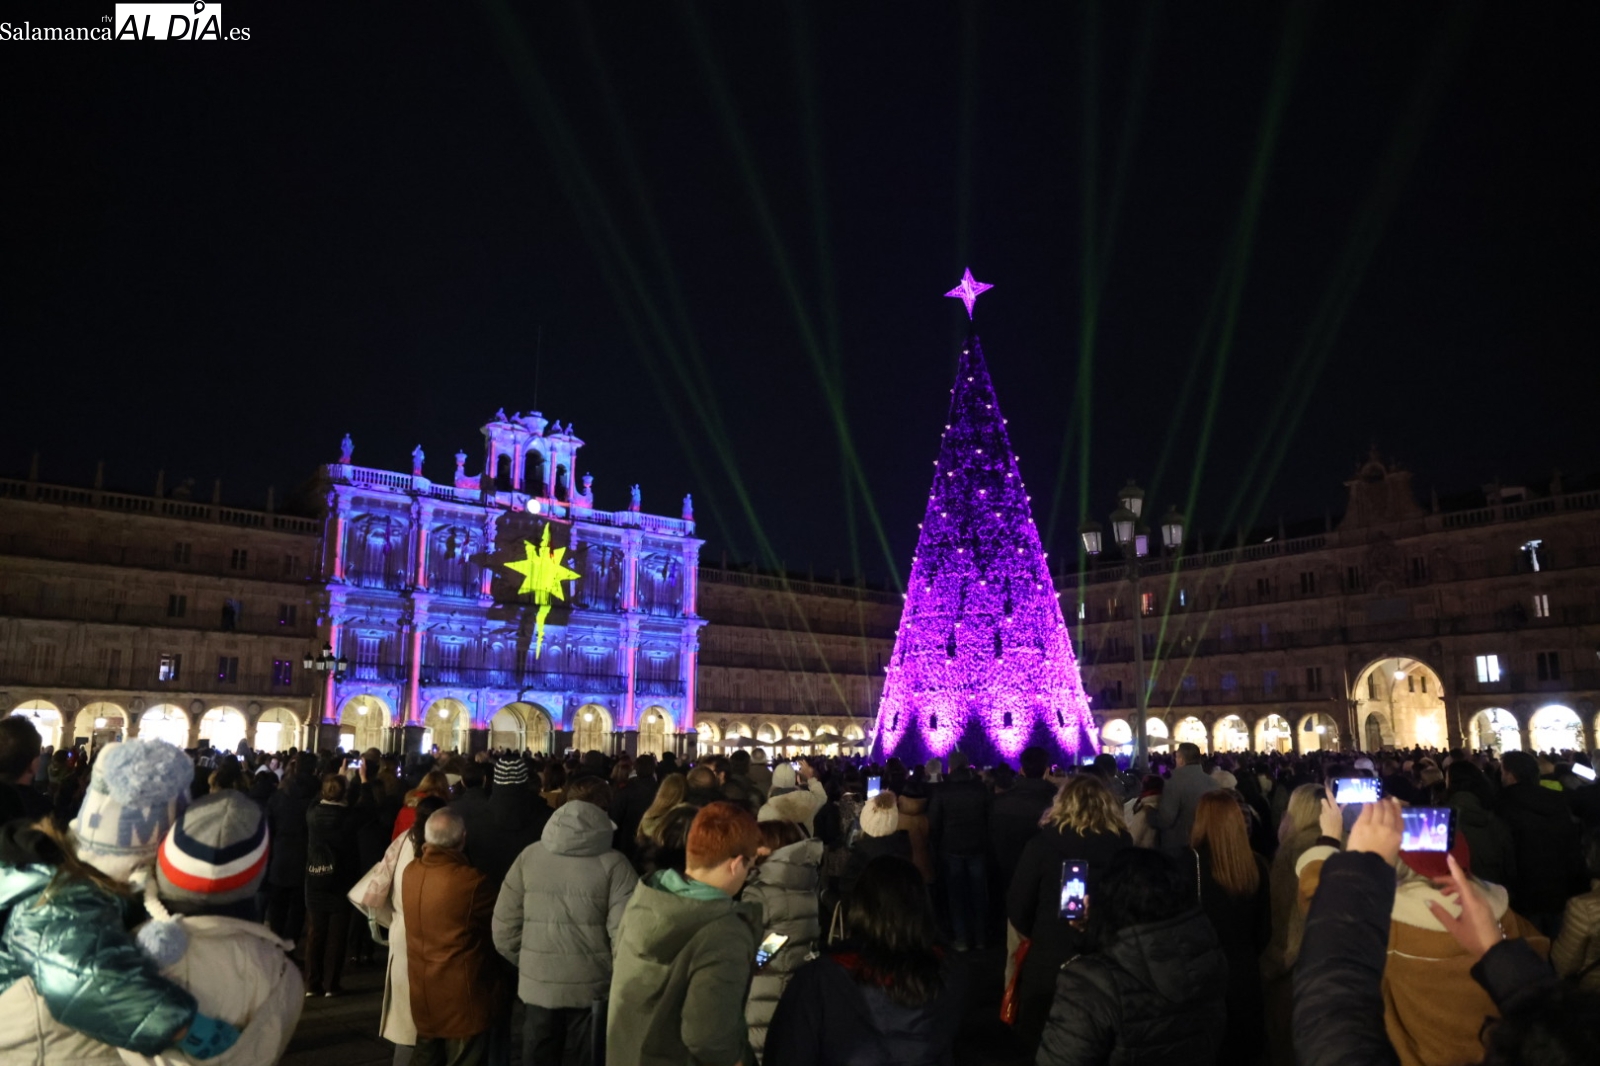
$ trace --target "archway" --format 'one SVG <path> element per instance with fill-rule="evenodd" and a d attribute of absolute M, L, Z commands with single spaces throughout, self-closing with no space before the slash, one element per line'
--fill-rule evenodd
<path fill-rule="evenodd" d="M 139 718 L 138 737 L 148 740 L 153 739 L 163 740 L 181 748 L 189 747 L 190 719 L 185 711 L 173 704 L 160 704 L 147 709 Z"/>
<path fill-rule="evenodd" d="M 1172 738 L 1177 744 L 1190 743 L 1196 744 L 1202 752 L 1207 752 L 1210 748 L 1208 732 L 1203 722 L 1192 716 L 1181 719 L 1177 724 Z"/>
<path fill-rule="evenodd" d="M 1151 716 L 1146 723 L 1146 740 L 1148 752 L 1167 752 L 1170 748 L 1170 734 L 1167 724 L 1163 719 Z"/>
<path fill-rule="evenodd" d="M 1303 753 L 1325 750 L 1336 750 L 1339 746 L 1339 733 L 1337 724 L 1329 714 L 1314 712 L 1303 717 L 1299 725 L 1300 749 Z"/>
<path fill-rule="evenodd" d="M 849 747 L 852 754 L 859 755 L 865 755 L 865 733 L 862 727 L 858 725 L 852 724 L 845 727 L 842 734 L 843 740 Z"/>
<path fill-rule="evenodd" d="M 1357 675 L 1351 693 L 1357 704 L 1356 720 L 1362 725 L 1361 743 L 1365 751 L 1376 751 L 1386 747 L 1444 747 L 1447 739 L 1443 684 L 1438 672 L 1421 660 L 1405 656 L 1391 656 L 1373 661 Z M 1376 726 L 1370 725 L 1373 714 L 1379 715 Z"/>
<path fill-rule="evenodd" d="M 205 712 L 200 720 L 199 740 L 219 752 L 234 753 L 247 734 L 248 724 L 243 714 L 233 707 L 216 707 Z"/>
<path fill-rule="evenodd" d="M 106 701 L 99 701 L 89 704 L 79 711 L 74 720 L 72 743 L 76 744 L 79 740 L 92 741 L 93 746 L 97 748 L 109 743 L 120 741 L 126 735 L 127 723 L 126 713 L 120 705 Z"/>
<path fill-rule="evenodd" d="M 777 744 L 783 734 L 775 723 L 765 722 L 758 727 L 756 734 L 756 739 L 765 744 Z"/>
<path fill-rule="evenodd" d="M 1543 706 L 1533 714 L 1529 723 L 1530 742 L 1534 751 L 1559 753 L 1565 751 L 1584 751 L 1582 722 L 1576 711 L 1559 703 Z"/>
<path fill-rule="evenodd" d="M 792 757 L 804 753 L 809 749 L 811 736 L 810 731 L 804 724 L 794 723 L 789 726 L 786 735 L 786 743 L 783 749 L 785 754 Z"/>
<path fill-rule="evenodd" d="M 1287 720 L 1276 714 L 1269 714 L 1261 720 L 1257 728 L 1257 750 L 1264 752 L 1271 751 L 1287 753 L 1293 750 L 1293 732 Z"/>
<path fill-rule="evenodd" d="M 1101 729 L 1102 751 L 1114 755 L 1131 756 L 1133 749 L 1133 730 L 1128 722 L 1121 718 L 1114 718 L 1107 721 Z"/>
<path fill-rule="evenodd" d="M 702 721 L 696 724 L 697 742 L 697 755 L 715 754 L 719 753 L 720 736 L 716 725 L 710 721 Z"/>
<path fill-rule="evenodd" d="M 1471 746 L 1476 750 L 1491 750 L 1498 753 L 1521 750 L 1520 727 L 1515 717 L 1508 709 L 1496 707 L 1482 710 L 1472 717 L 1469 729 Z"/>
<path fill-rule="evenodd" d="M 1229 715 L 1218 721 L 1215 727 L 1215 751 L 1220 753 L 1225 752 L 1243 752 L 1250 749 L 1249 729 L 1241 716 Z"/>
<path fill-rule="evenodd" d="M 735 721 L 727 724 L 723 731 L 722 738 L 722 751 L 725 752 L 740 747 L 748 746 L 754 735 L 751 727 L 747 723 Z"/>
<path fill-rule="evenodd" d="M 436 700 L 429 704 L 425 716 L 425 721 L 433 730 L 433 743 L 443 751 L 466 753 L 470 747 L 470 731 L 472 727 L 472 714 L 466 704 L 459 700 L 447 697 Z"/>
<path fill-rule="evenodd" d="M 839 753 L 840 738 L 838 729 L 831 725 L 823 724 L 818 726 L 815 732 L 814 743 L 815 747 L 822 755 L 833 756 Z"/>
<path fill-rule="evenodd" d="M 9 712 L 9 716 L 25 718 L 32 722 L 41 739 L 42 746 L 54 749 L 62 747 L 62 715 L 56 705 L 48 701 L 36 699 L 23 702 Z"/>
<path fill-rule="evenodd" d="M 595 751 L 607 753 L 611 746 L 612 720 L 609 710 L 598 704 L 586 704 L 579 709 L 574 718 L 573 748 L 580 753 Z"/>
<path fill-rule="evenodd" d="M 510 749 L 518 751 L 550 752 L 553 733 L 553 717 L 545 708 L 536 704 L 518 701 L 501 707 L 490 721 L 489 745 L 494 750 Z"/>
<path fill-rule="evenodd" d="M 383 749 L 386 731 L 392 724 L 391 712 L 383 701 L 370 695 L 358 695 L 347 700 L 340 712 L 338 746 L 346 751 L 367 750 L 372 748 Z"/>
<path fill-rule="evenodd" d="M 258 719 L 256 724 L 254 746 L 257 751 L 270 752 L 285 752 L 291 747 L 299 747 L 302 741 L 299 717 L 286 707 L 275 707 L 264 711 Z"/>
<path fill-rule="evenodd" d="M 646 709 L 639 724 L 637 743 L 637 749 L 640 754 L 647 753 L 660 757 L 669 749 L 667 739 L 672 727 L 671 713 L 664 707 L 657 705 Z"/>

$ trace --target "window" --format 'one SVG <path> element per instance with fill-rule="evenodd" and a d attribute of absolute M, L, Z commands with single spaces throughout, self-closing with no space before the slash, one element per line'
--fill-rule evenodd
<path fill-rule="evenodd" d="M 1375 672 L 1368 675 L 1368 700 L 1377 700 L 1376 676 Z"/>
<path fill-rule="evenodd" d="M 282 572 L 284 577 L 297 577 L 302 576 L 301 560 L 299 556 L 292 554 L 284 554 L 282 562 Z"/>
<path fill-rule="evenodd" d="M 1141 611 L 1143 615 L 1148 616 L 1152 615 L 1155 610 L 1155 593 L 1151 592 L 1146 592 L 1141 594 Z"/>
<path fill-rule="evenodd" d="M 175 681 L 179 679 L 181 664 L 181 655 L 177 653 L 164 652 L 159 655 L 158 666 L 158 681 Z"/>
<path fill-rule="evenodd" d="M 1082 621 L 1086 619 L 1086 603 L 1081 601 L 1077 604 L 1077 614 L 1078 620 Z"/>
<path fill-rule="evenodd" d="M 1231 594 L 1230 586 L 1224 583 L 1218 585 L 1217 589 L 1216 602 L 1219 604 L 1224 604 L 1230 602 Z"/>
<path fill-rule="evenodd" d="M 1410 562 L 1410 574 L 1412 582 L 1426 582 L 1428 578 L 1428 571 L 1427 560 L 1423 557 L 1411 557 Z"/>
<path fill-rule="evenodd" d="M 230 569 L 241 571 L 248 569 L 248 549 L 236 548 L 231 550 L 230 561 Z"/>
<path fill-rule="evenodd" d="M 1323 677 L 1323 672 L 1321 667 L 1306 667 L 1306 685 L 1308 692 L 1320 692 L 1322 689 Z"/>
<path fill-rule="evenodd" d="M 1227 671 L 1222 673 L 1221 678 L 1221 688 L 1226 692 L 1233 692 L 1237 690 L 1238 686 L 1236 673 L 1232 671 Z"/>
<path fill-rule="evenodd" d="M 1263 670 L 1262 679 L 1262 686 L 1264 693 L 1271 693 L 1276 689 L 1278 678 L 1278 671 L 1273 669 Z"/>
<path fill-rule="evenodd" d="M 173 593 L 169 595 L 167 610 L 167 616 L 171 618 L 181 618 L 186 616 L 186 595 Z"/>
<path fill-rule="evenodd" d="M 220 628 L 225 631 L 230 631 L 236 628 L 241 619 L 242 613 L 242 605 L 239 601 L 232 599 L 225 599 L 221 609 Z"/>
<path fill-rule="evenodd" d="M 227 683 L 233 683 L 237 681 L 238 657 L 223 656 L 218 658 L 217 681 Z"/>
<path fill-rule="evenodd" d="M 1406 680 L 1407 682 L 1407 691 L 1413 693 L 1416 691 L 1416 680 L 1415 675 L 1407 674 Z"/>
<path fill-rule="evenodd" d="M 1181 686 L 1186 690 L 1192 691 L 1196 689 L 1198 685 L 1198 675 L 1186 674 L 1181 678 Z"/>
<path fill-rule="evenodd" d="M 1361 589 L 1361 574 L 1359 566 L 1351 565 L 1346 568 L 1345 583 L 1346 591 L 1355 591 Z"/>
<path fill-rule="evenodd" d="M 32 644 L 32 655 L 33 667 L 36 673 L 45 673 L 53 670 L 56 664 L 57 653 L 58 649 L 56 644 L 43 642 Z"/>
<path fill-rule="evenodd" d="M 1498 655 L 1490 655 L 1480 655 L 1475 658 L 1477 679 L 1481 683 L 1497 683 L 1502 679 Z"/>
<path fill-rule="evenodd" d="M 1541 681 L 1555 681 L 1560 680 L 1559 654 L 1554 651 L 1538 653 L 1536 659 L 1537 678 Z"/>
<path fill-rule="evenodd" d="M 1108 613 L 1108 617 L 1115 618 L 1117 614 L 1119 602 L 1117 598 L 1113 597 L 1106 600 L 1106 608 Z"/>
<path fill-rule="evenodd" d="M 1309 571 L 1300 573 L 1300 588 L 1302 595 L 1311 595 L 1316 593 L 1316 576 L 1314 572 Z"/>
<path fill-rule="evenodd" d="M 1258 631 L 1259 638 L 1263 646 L 1267 645 L 1270 639 L 1270 628 L 1267 622 L 1259 622 Z"/>
<path fill-rule="evenodd" d="M 1257 597 L 1266 598 L 1271 596 L 1271 581 L 1270 577 L 1259 577 L 1256 582 L 1257 586 Z"/>
<path fill-rule="evenodd" d="M 1180 588 L 1178 592 L 1178 605 L 1182 608 L 1188 606 L 1187 595 L 1186 589 Z"/>
<path fill-rule="evenodd" d="M 1428 678 L 1426 674 L 1422 674 L 1419 679 L 1421 692 L 1428 693 Z"/>
<path fill-rule="evenodd" d="M 122 648 L 101 648 L 99 652 L 100 665 L 108 685 L 120 685 L 120 674 L 122 655 Z"/>
<path fill-rule="evenodd" d="M 271 681 L 273 687 L 288 687 L 292 685 L 292 661 L 283 659 L 273 659 Z"/>
<path fill-rule="evenodd" d="M 174 562 L 180 564 L 188 564 L 191 560 L 192 544 L 188 542 L 176 542 L 174 546 Z"/>
<path fill-rule="evenodd" d="M 297 605 L 291 604 L 280 604 L 278 614 L 278 624 L 281 626 L 294 626 L 296 623 L 297 609 Z"/>
<path fill-rule="evenodd" d="M 1535 594 L 1533 597 L 1533 613 L 1535 618 L 1548 618 L 1550 614 L 1548 594 Z"/>

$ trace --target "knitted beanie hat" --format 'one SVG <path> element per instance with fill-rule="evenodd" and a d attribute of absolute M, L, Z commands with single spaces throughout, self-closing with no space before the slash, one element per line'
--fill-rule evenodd
<path fill-rule="evenodd" d="M 71 824 L 80 857 L 112 877 L 124 880 L 154 859 L 163 838 L 178 817 L 193 779 L 194 767 L 185 752 L 166 741 L 133 739 L 105 747 L 93 765 L 91 780 L 79 812 Z"/>
<path fill-rule="evenodd" d="M 260 806 L 243 793 L 230 789 L 208 795 L 192 804 L 167 834 L 161 846 L 156 871 L 160 897 L 178 904 L 220 905 L 252 898 L 266 873 L 268 857 L 268 835 L 265 817 Z"/>
<path fill-rule="evenodd" d="M 497 760 L 494 766 L 492 782 L 495 786 L 521 784 L 527 784 L 530 776 L 527 764 L 520 756 L 508 755 Z"/>
<path fill-rule="evenodd" d="M 773 792 L 776 793 L 780 790 L 791 790 L 797 788 L 797 777 L 796 772 L 792 764 L 788 762 L 781 762 L 773 769 L 771 783 Z"/>
<path fill-rule="evenodd" d="M 859 819 L 862 831 L 868 837 L 888 837 L 898 830 L 899 816 L 896 794 L 882 789 L 860 812 Z"/>

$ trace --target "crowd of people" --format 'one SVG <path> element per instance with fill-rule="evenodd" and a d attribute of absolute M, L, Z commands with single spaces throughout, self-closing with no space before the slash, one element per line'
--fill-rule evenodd
<path fill-rule="evenodd" d="M 1013 765 L 971 766 L 960 751 L 919 766 L 831 757 L 768 760 L 760 749 L 694 759 L 569 754 L 189 751 L 137 738 L 94 751 L 46 751 L 26 718 L 0 721 L 0 1063 L 273 1063 L 284 1053 L 307 998 L 342 996 L 347 964 L 383 966 L 380 1031 L 398 1066 L 699 1063 L 714 1066 L 953 1063 L 977 1012 L 995 1004 L 984 1061 L 1046 1064 L 1216 1062 L 1328 1064 L 1595 1063 L 1600 1045 L 1600 796 L 1584 754 L 1429 752 L 1206 755 L 1184 743 L 1136 776 L 1108 754 L 1071 768 L 1030 747 Z M 1453 810 L 1448 851 L 1403 849 L 1403 806 Z M 1384 799 L 1340 806 L 1330 782 L 1371 777 Z"/>

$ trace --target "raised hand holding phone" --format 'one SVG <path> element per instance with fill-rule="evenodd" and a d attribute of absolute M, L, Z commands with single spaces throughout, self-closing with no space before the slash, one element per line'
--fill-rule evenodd
<path fill-rule="evenodd" d="M 1348 852 L 1370 852 L 1379 856 L 1386 864 L 1393 865 L 1399 854 L 1401 844 L 1403 820 L 1399 801 L 1389 798 L 1365 804 L 1350 832 L 1346 847 Z"/>

